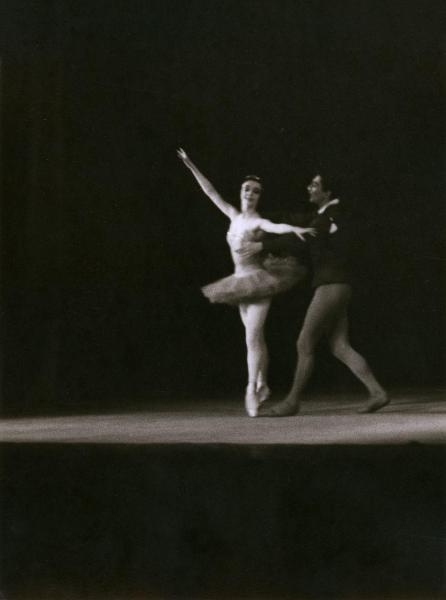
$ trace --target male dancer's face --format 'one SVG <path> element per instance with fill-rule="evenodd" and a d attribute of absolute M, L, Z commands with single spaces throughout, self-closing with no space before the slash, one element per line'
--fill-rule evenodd
<path fill-rule="evenodd" d="M 317 206 L 321 206 L 328 202 L 330 198 L 330 192 L 325 191 L 323 187 L 323 183 L 321 175 L 316 175 L 308 186 L 307 188 L 309 195 L 309 201 L 317 205 Z"/>

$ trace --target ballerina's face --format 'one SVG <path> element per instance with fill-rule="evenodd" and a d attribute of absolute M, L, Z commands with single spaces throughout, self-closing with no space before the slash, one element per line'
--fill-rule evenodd
<path fill-rule="evenodd" d="M 248 180 L 243 182 L 240 193 L 241 204 L 241 208 L 242 212 L 255 212 L 262 192 L 262 184 L 254 180 Z"/>

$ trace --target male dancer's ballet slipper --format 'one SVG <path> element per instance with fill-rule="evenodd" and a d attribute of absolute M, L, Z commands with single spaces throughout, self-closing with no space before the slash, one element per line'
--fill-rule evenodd
<path fill-rule="evenodd" d="M 278 403 L 271 407 L 266 409 L 262 409 L 258 416 L 267 417 L 283 417 L 292 416 L 296 415 L 299 411 L 300 407 L 299 402 L 286 399 L 279 403 Z"/>
<path fill-rule="evenodd" d="M 367 414 L 376 412 L 390 403 L 390 399 L 386 393 L 383 394 L 375 395 L 371 397 L 368 403 L 356 411 L 360 414 Z"/>

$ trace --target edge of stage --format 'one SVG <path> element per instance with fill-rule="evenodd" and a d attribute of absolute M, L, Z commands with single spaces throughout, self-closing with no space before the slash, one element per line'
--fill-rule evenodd
<path fill-rule="evenodd" d="M 166 399 L 148 409 L 116 414 L 9 418 L 0 420 L 2 493 L 1 510 L 0 596 L 17 600 L 164 600 L 168 599 L 227 600 L 439 600 L 446 595 L 446 424 L 445 391 L 437 390 L 395 393 L 391 404 L 375 415 L 357 415 L 363 396 L 313 396 L 304 403 L 300 417 L 249 419 L 236 399 L 172 402 Z"/>
<path fill-rule="evenodd" d="M 315 395 L 303 403 L 299 415 L 285 418 L 250 418 L 245 415 L 242 402 L 232 399 L 173 401 L 150 401 L 150 409 L 102 414 L 75 414 L 60 416 L 40 416 L 0 419 L 0 441 L 11 443 L 36 443 L 155 444 L 184 444 L 289 445 L 365 444 L 446 443 L 446 391 L 441 389 L 423 391 L 395 392 L 389 405 L 376 414 L 360 415 L 356 413 L 365 399 L 354 394 L 340 395 Z"/>

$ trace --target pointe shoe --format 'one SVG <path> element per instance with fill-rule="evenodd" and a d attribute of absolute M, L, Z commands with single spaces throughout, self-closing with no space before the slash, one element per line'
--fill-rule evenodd
<path fill-rule="evenodd" d="M 369 402 L 364 406 L 356 411 L 360 414 L 367 414 L 376 412 L 390 403 L 390 399 L 386 392 L 382 393 L 371 396 Z"/>
<path fill-rule="evenodd" d="M 255 390 L 248 387 L 246 391 L 245 398 L 245 407 L 247 414 L 251 417 L 256 417 L 258 413 L 259 400 L 257 394 Z"/>
<path fill-rule="evenodd" d="M 268 399 L 271 393 L 271 392 L 267 384 L 261 384 L 261 385 L 257 387 L 257 392 L 258 401 L 259 405 L 260 405 Z"/>

